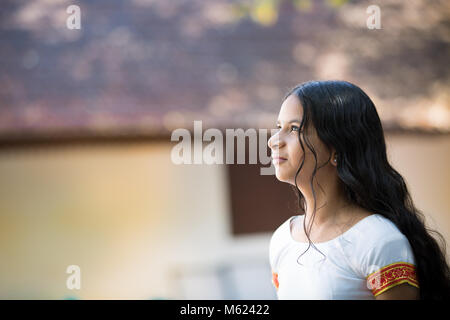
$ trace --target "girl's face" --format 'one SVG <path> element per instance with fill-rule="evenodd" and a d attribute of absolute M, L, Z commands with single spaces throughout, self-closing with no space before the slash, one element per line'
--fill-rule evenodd
<path fill-rule="evenodd" d="M 303 155 L 305 152 L 305 159 L 302 169 L 297 177 L 297 184 L 301 189 L 301 186 L 308 187 L 315 164 L 314 156 L 307 146 L 303 137 L 303 131 L 300 135 L 305 151 L 303 152 L 298 138 L 300 125 L 303 115 L 303 109 L 297 96 L 291 94 L 282 104 L 278 118 L 277 125 L 279 131 L 270 138 L 268 142 L 276 172 L 276 176 L 278 180 L 295 185 L 295 175 L 302 161 Z M 311 127 L 308 131 L 308 139 L 313 146 L 317 156 L 317 168 L 328 161 L 330 154 L 325 146 L 320 140 L 317 135 L 315 129 Z M 326 173 L 331 167 L 332 163 L 331 159 L 329 164 L 315 173 L 318 179 L 325 174 L 324 178 L 326 179 Z M 286 160 L 276 160 L 277 156 Z"/>

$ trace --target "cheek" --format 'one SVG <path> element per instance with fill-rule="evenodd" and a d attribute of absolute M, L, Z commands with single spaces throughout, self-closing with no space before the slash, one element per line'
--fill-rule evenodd
<path fill-rule="evenodd" d="M 299 167 L 302 160 L 303 156 L 304 153 L 302 149 L 299 141 L 295 139 L 294 141 L 294 138 L 291 144 L 290 142 L 289 149 L 289 159 L 290 165 L 298 168 Z"/>
<path fill-rule="evenodd" d="M 296 173 L 300 166 L 303 156 L 303 152 L 301 148 L 300 143 L 295 136 L 287 142 L 287 153 L 288 161 L 278 166 L 276 172 L 278 177 L 286 181 L 290 181 L 294 178 Z"/>

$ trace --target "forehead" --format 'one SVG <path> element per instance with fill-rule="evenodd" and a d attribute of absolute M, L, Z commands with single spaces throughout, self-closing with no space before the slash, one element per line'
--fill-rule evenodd
<path fill-rule="evenodd" d="M 282 104 L 280 110 L 278 118 L 278 121 L 282 122 L 285 121 L 289 121 L 295 119 L 299 120 L 300 121 L 303 115 L 303 109 L 301 105 L 300 101 L 297 96 L 293 95 L 290 95 Z"/>

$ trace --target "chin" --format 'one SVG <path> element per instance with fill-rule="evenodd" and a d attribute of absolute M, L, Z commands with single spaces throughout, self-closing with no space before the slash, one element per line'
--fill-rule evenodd
<path fill-rule="evenodd" d="M 278 180 L 282 182 L 289 182 L 290 179 L 284 174 L 279 171 L 281 170 L 276 170 L 276 173 L 275 174 Z"/>

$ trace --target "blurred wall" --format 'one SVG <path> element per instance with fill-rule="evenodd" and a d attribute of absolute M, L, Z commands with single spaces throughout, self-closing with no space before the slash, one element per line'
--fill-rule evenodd
<path fill-rule="evenodd" d="M 220 299 L 225 298 L 272 299 L 276 296 L 271 284 L 268 256 L 270 233 L 231 237 L 226 166 L 174 165 L 170 160 L 171 143 L 121 144 L 31 148 L 1 151 L 0 159 L 0 298 L 41 299 L 152 299 L 156 298 L 183 299 Z M 392 164 L 405 178 L 416 204 L 426 215 L 429 225 L 441 232 L 450 241 L 449 195 L 450 187 L 450 136 L 407 136 L 387 135 L 388 151 Z M 81 267 L 81 290 L 70 290 L 66 288 L 67 266 L 75 264 Z"/>
<path fill-rule="evenodd" d="M 214 280 L 216 276 L 215 267 L 235 261 L 266 263 L 268 235 L 231 238 L 229 229 L 225 167 L 192 165 L 176 166 L 170 160 L 171 144 L 85 146 L 4 151 L 0 155 L 0 247 L 0 298 L 51 299 L 74 298 L 88 299 L 211 298 L 221 298 L 225 295 L 222 288 L 211 288 L 211 281 L 205 283 L 209 288 L 191 289 L 204 280 L 199 273 Z M 81 267 L 81 290 L 67 290 L 66 285 L 66 267 L 73 264 Z M 268 266 L 266 266 L 267 279 L 265 299 L 273 296 Z M 227 295 L 238 294 L 237 289 Z M 191 283 L 197 277 L 197 283 Z"/>
<path fill-rule="evenodd" d="M 447 243 L 447 261 L 449 261 L 450 251 L 450 172 L 449 168 L 450 160 L 450 135 L 438 135 L 434 136 L 416 135 L 405 135 L 390 135 L 386 138 L 389 160 L 397 171 L 404 177 L 413 200 L 417 208 L 423 212 L 426 217 L 427 226 L 438 231 L 444 236 Z"/>

